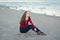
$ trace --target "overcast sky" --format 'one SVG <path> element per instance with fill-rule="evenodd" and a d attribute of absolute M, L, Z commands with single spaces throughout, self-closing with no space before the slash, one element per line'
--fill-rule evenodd
<path fill-rule="evenodd" d="M 46 2 L 44 1 L 49 2 L 60 2 L 60 0 L 0 0 L 0 2 Z"/>

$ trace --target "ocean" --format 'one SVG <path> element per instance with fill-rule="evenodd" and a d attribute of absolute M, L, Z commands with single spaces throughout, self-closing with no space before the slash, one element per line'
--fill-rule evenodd
<path fill-rule="evenodd" d="M 11 8 L 16 7 L 17 9 L 18 10 L 23 9 L 21 10 L 26 10 L 30 11 L 34 13 L 41 14 L 51 15 L 54 16 L 52 15 L 59 16 L 60 16 L 60 3 L 58 2 L 0 2 L 0 5 L 9 6 Z"/>

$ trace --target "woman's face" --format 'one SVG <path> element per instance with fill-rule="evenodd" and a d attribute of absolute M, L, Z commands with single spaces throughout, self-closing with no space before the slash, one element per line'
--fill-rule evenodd
<path fill-rule="evenodd" d="M 30 17 L 30 15 L 28 11 L 26 14 L 26 17 Z"/>

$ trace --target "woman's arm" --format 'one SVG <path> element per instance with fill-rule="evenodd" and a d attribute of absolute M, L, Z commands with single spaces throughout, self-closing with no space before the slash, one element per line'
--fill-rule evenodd
<path fill-rule="evenodd" d="M 35 26 L 32 21 L 30 17 L 29 16 L 29 21 L 32 25 L 33 28 L 35 28 Z"/>

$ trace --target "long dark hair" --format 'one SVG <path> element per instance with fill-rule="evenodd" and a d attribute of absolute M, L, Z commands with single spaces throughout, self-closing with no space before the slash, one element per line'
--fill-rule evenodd
<path fill-rule="evenodd" d="M 28 11 L 25 11 L 20 21 L 20 23 L 24 20 L 25 22 L 26 14 Z"/>

